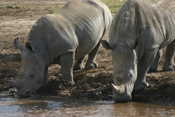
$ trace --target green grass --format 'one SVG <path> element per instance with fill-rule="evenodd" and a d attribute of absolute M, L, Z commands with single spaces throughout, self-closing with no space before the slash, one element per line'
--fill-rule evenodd
<path fill-rule="evenodd" d="M 112 13 L 116 13 L 116 12 L 121 6 L 124 2 L 125 1 L 127 0 L 100 0 L 103 2 L 109 7 Z M 58 10 L 64 5 L 58 5 L 50 7 L 47 9 L 50 14 L 52 14 L 58 12 Z"/>
<path fill-rule="evenodd" d="M 100 0 L 102 1 L 109 7 L 112 13 L 116 13 L 126 0 Z M 154 3 L 155 3 L 159 1 L 160 0 L 146 0 Z"/>
<path fill-rule="evenodd" d="M 116 13 L 117 10 L 118 12 L 118 10 L 122 5 L 125 1 L 126 0 L 100 0 L 102 1 L 109 7 L 112 13 Z"/>
<path fill-rule="evenodd" d="M 2 5 L 0 6 L 1 10 L 2 8 L 13 9 L 21 9 L 19 8 L 21 7 L 16 4 L 8 4 L 4 5 Z"/>
<path fill-rule="evenodd" d="M 51 14 L 58 13 L 59 9 L 63 7 L 63 5 L 56 5 L 48 8 L 46 8 L 49 14 Z"/>

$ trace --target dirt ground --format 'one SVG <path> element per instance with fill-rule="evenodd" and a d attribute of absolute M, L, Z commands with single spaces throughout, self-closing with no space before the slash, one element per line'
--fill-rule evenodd
<path fill-rule="evenodd" d="M 13 48 L 13 42 L 14 38 L 18 36 L 25 39 L 29 30 L 36 19 L 45 14 L 57 12 L 61 6 L 63 6 L 66 0 L 1 0 L 0 3 L 0 64 L 0 92 L 9 90 L 8 80 L 13 80 L 18 73 L 20 68 L 20 62 L 18 57 L 18 61 L 16 61 L 16 55 L 19 52 Z M 74 75 L 75 75 L 76 86 L 72 88 L 66 88 L 60 80 L 59 65 L 52 65 L 49 69 L 49 81 L 47 85 L 39 90 L 38 93 L 41 95 L 56 95 L 62 97 L 67 96 L 71 96 L 74 98 L 85 98 L 97 100 L 112 100 L 112 90 L 111 86 L 112 78 L 111 80 L 112 72 L 112 65 L 111 60 L 110 53 L 101 47 L 99 51 L 97 57 L 97 61 L 100 66 L 96 69 L 85 71 L 75 71 Z M 158 72 L 156 73 L 148 74 L 147 77 L 148 80 L 151 85 L 150 87 L 139 93 L 134 95 L 134 101 L 141 101 L 149 103 L 154 103 L 164 105 L 175 105 L 175 80 L 174 75 L 175 77 L 175 72 Z M 15 55 L 15 60 L 13 59 Z"/>

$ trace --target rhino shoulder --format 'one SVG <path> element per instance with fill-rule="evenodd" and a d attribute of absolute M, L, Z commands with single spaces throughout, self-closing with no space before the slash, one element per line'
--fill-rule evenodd
<path fill-rule="evenodd" d="M 111 25 L 112 19 L 112 14 L 110 10 L 107 6 L 107 5 L 102 2 L 99 0 L 87 0 L 87 3 L 94 6 L 94 7 L 98 8 L 102 11 L 106 26 L 107 26 Z"/>

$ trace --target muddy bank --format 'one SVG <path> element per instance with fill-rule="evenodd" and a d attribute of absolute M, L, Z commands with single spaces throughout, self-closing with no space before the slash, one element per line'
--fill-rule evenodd
<path fill-rule="evenodd" d="M 112 100 L 112 89 L 111 85 L 112 81 L 111 77 L 112 75 L 113 74 L 108 71 L 106 73 L 105 68 L 101 70 L 97 69 L 95 70 L 87 71 L 80 75 L 78 74 L 80 73 L 74 73 L 77 74 L 75 80 L 77 84 L 72 88 L 68 88 L 64 87 L 64 86 L 59 79 L 54 79 L 50 80 L 48 84 L 43 91 L 48 91 L 46 92 L 50 93 L 61 96 L 70 96 L 74 98 L 80 98 L 78 99 L 85 98 L 95 100 Z M 133 100 L 137 102 L 142 102 L 158 104 L 165 105 L 175 105 L 175 96 L 174 92 L 175 88 L 175 81 L 174 77 L 175 73 L 171 72 L 162 73 L 164 72 L 160 73 L 156 73 L 148 74 L 147 76 L 148 82 L 149 82 L 151 86 L 142 91 L 135 94 Z M 42 94 L 42 90 L 40 93 Z"/>
<path fill-rule="evenodd" d="M 112 100 L 112 89 L 111 85 L 112 81 L 112 69 L 110 57 L 102 57 L 98 55 L 97 59 L 102 61 L 99 61 L 99 68 L 86 71 L 76 71 L 74 72 L 76 84 L 74 87 L 66 87 L 62 81 L 63 78 L 59 72 L 59 66 L 57 65 L 52 65 L 49 69 L 49 77 L 48 84 L 37 91 L 38 95 L 41 96 L 52 96 L 63 97 L 61 98 L 67 97 L 79 99 L 98 100 Z M 142 102 L 158 104 L 165 105 L 175 105 L 175 96 L 174 92 L 175 88 L 175 78 L 174 80 L 175 73 L 173 72 L 159 72 L 155 73 L 152 73 L 147 75 L 147 79 L 151 86 L 148 88 L 136 94 L 134 94 L 134 98 L 133 100 L 137 102 Z M 8 80 L 14 79 L 18 72 L 20 67 L 20 63 L 18 62 L 10 62 L 12 63 L 8 63 L 0 65 L 0 91 L 6 91 L 9 89 L 8 84 Z M 102 58 L 104 59 L 99 59 Z"/>

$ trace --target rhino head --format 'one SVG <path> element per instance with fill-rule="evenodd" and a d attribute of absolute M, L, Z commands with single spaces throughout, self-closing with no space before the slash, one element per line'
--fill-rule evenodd
<path fill-rule="evenodd" d="M 19 40 L 18 38 L 14 40 L 14 44 L 16 48 L 20 50 L 21 54 L 21 60 L 22 64 L 21 65 L 21 69 L 18 75 L 18 80 L 17 80 L 13 82 L 13 86 L 17 88 L 17 95 L 21 97 L 24 97 L 29 96 L 42 86 L 46 79 L 47 75 L 46 75 L 47 73 L 45 64 L 43 60 L 35 51 L 32 47 L 30 43 L 28 43 L 22 44 Z"/>
<path fill-rule="evenodd" d="M 110 49 L 112 54 L 113 73 L 113 85 L 112 83 L 113 91 L 113 99 L 118 102 L 126 101 L 130 101 L 132 98 L 132 93 L 137 76 L 137 58 L 135 50 L 123 45 L 120 45 L 112 47 L 110 43 L 104 40 L 103 42 L 102 40 L 102 44 L 106 49 Z"/>

